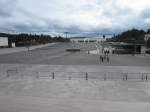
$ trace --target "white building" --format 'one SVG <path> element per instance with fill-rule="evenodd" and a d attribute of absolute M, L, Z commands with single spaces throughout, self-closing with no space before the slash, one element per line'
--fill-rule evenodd
<path fill-rule="evenodd" d="M 147 41 L 150 39 L 150 34 L 146 34 L 144 40 Z"/>
<path fill-rule="evenodd" d="M 106 39 L 99 37 L 93 37 L 89 38 L 73 38 L 72 37 L 71 42 L 81 42 L 85 43 L 96 42 L 94 43 L 102 42 L 106 41 Z"/>
<path fill-rule="evenodd" d="M 0 37 L 0 47 L 8 47 L 8 37 Z"/>

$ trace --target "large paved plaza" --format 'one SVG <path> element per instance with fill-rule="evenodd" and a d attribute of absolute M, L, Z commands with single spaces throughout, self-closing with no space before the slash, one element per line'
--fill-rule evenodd
<path fill-rule="evenodd" d="M 60 65 L 97 65 L 116 66 L 149 66 L 150 64 L 150 56 L 146 55 L 147 56 L 142 55 L 138 55 L 134 56 L 130 55 L 110 55 L 110 63 L 105 62 L 100 64 L 99 57 L 99 55 L 89 54 L 87 54 L 85 50 L 84 50 L 80 52 L 72 53 L 74 52 L 66 52 L 67 47 L 68 48 L 72 48 L 72 47 L 71 43 L 57 43 L 57 44 L 41 48 L 29 51 L 29 53 L 26 49 L 26 51 L 18 52 L 7 54 L 0 54 L 0 63 L 7 64 L 41 64 Z"/>
<path fill-rule="evenodd" d="M 100 63 L 99 59 L 99 55 L 92 54 L 88 54 L 84 48 L 79 52 L 74 53 L 72 52 L 66 52 L 66 48 L 67 49 L 72 47 L 71 43 L 59 43 L 55 44 L 42 47 L 38 47 L 28 52 L 27 48 L 7 49 L 0 49 L 0 112 L 93 112 L 142 112 L 150 112 L 150 55 L 138 55 L 134 56 L 130 55 L 110 55 L 110 62 L 108 63 L 106 62 Z M 128 80 L 124 80 L 122 72 L 128 75 Z M 88 80 L 86 80 L 86 71 L 88 74 Z M 54 79 L 52 78 L 53 71 L 55 75 Z"/>

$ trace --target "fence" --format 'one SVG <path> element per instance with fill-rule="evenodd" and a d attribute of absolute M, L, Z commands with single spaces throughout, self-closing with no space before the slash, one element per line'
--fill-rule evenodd
<path fill-rule="evenodd" d="M 30 78 L 37 79 L 61 79 L 70 80 L 75 79 L 92 80 L 105 80 L 103 81 L 112 80 L 121 80 L 126 81 L 130 80 L 143 81 L 149 81 L 150 79 L 150 73 L 129 73 L 113 72 L 72 72 L 56 71 L 26 71 L 22 72 L 17 70 L 18 69 L 13 69 L 15 70 L 7 70 L 6 75 L 7 78 L 28 78 L 32 79 Z"/>

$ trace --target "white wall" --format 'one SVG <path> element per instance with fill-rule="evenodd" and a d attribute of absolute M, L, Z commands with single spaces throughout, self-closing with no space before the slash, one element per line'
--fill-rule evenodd
<path fill-rule="evenodd" d="M 96 37 L 92 37 L 94 38 L 79 38 L 71 39 L 72 43 L 73 42 L 85 41 L 83 42 L 87 41 L 94 41 L 98 42 L 105 41 L 107 40 L 102 38 Z"/>
<path fill-rule="evenodd" d="M 150 38 L 150 34 L 146 34 L 144 39 L 146 40 L 144 41 L 148 41 Z"/>
<path fill-rule="evenodd" d="M 145 54 L 146 52 L 146 47 L 145 46 L 141 46 L 141 54 Z"/>
<path fill-rule="evenodd" d="M 6 37 L 0 37 L 0 46 L 8 46 L 8 38 Z"/>

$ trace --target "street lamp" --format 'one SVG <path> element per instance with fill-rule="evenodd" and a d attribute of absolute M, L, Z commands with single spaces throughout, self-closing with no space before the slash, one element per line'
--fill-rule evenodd
<path fill-rule="evenodd" d="M 134 44 L 132 44 L 134 48 L 133 49 L 133 56 L 135 56 L 136 52 L 136 39 L 131 39 L 133 43 Z"/>
<path fill-rule="evenodd" d="M 64 32 L 66 35 L 66 39 L 68 37 L 68 33 L 70 32 Z"/>

